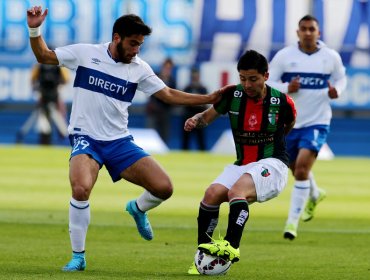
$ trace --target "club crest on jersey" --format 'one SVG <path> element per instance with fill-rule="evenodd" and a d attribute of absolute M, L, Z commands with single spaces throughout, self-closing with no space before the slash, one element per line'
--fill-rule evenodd
<path fill-rule="evenodd" d="M 249 118 L 248 123 L 250 129 L 254 129 L 258 121 L 257 120 L 257 115 L 253 113 L 254 114 L 251 114 Z"/>
<path fill-rule="evenodd" d="M 268 116 L 269 123 L 272 125 L 276 125 L 278 121 L 278 116 L 280 116 L 276 113 L 269 113 Z"/>
<path fill-rule="evenodd" d="M 261 174 L 263 177 L 267 177 L 271 175 L 271 173 L 269 173 L 268 169 L 263 167 L 263 169 L 261 173 Z"/>

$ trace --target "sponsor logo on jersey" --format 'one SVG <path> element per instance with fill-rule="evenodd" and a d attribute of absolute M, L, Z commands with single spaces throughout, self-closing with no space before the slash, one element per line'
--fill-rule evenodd
<path fill-rule="evenodd" d="M 273 95 L 270 99 L 270 103 L 274 105 L 279 105 L 280 103 L 280 98 L 276 97 L 273 97 Z"/>
<path fill-rule="evenodd" d="M 235 90 L 234 93 L 234 97 L 239 98 L 243 97 L 242 96 L 242 93 L 244 92 L 237 90 Z"/>
<path fill-rule="evenodd" d="M 117 99 L 121 101 L 127 102 L 131 102 L 135 94 L 137 86 L 137 83 L 133 83 L 120 78 L 115 77 L 99 71 L 81 66 L 79 66 L 76 72 L 76 77 L 74 83 L 74 87 L 78 87 L 94 92 L 103 94 L 109 97 Z"/>
<path fill-rule="evenodd" d="M 267 132 L 261 132 L 241 131 L 234 131 L 233 134 L 235 143 L 241 144 L 244 145 L 255 145 L 267 143 L 271 143 L 274 141 L 274 137 L 273 133 Z"/>
<path fill-rule="evenodd" d="M 235 111 L 229 111 L 230 114 L 235 115 L 239 115 L 239 112 Z"/>
<path fill-rule="evenodd" d="M 328 86 L 328 79 L 329 81 L 331 74 L 311 73 L 291 72 L 289 73 L 284 73 L 281 78 L 282 82 L 289 82 L 297 77 L 299 77 L 300 87 L 302 89 L 320 89 L 327 88 Z"/>
<path fill-rule="evenodd" d="M 121 85 L 108 81 L 105 80 L 101 78 L 95 77 L 90 75 L 88 78 L 88 82 L 90 85 L 94 85 L 109 91 L 119 93 L 123 95 L 127 90 L 127 88 L 126 88 Z"/>
<path fill-rule="evenodd" d="M 101 61 L 97 58 L 93 58 L 91 59 L 93 64 L 99 65 Z"/>

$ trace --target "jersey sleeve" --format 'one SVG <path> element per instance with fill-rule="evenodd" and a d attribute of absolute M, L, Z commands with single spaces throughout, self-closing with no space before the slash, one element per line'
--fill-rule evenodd
<path fill-rule="evenodd" d="M 59 66 L 63 66 L 71 70 L 75 71 L 77 68 L 79 64 L 78 53 L 81 48 L 79 44 L 74 44 L 76 45 L 70 45 L 62 47 L 59 47 L 54 50 L 59 62 Z"/>
<path fill-rule="evenodd" d="M 347 78 L 345 72 L 345 68 L 343 64 L 340 56 L 337 52 L 333 50 L 334 62 L 334 70 L 331 77 L 332 82 L 332 86 L 336 88 L 338 95 L 340 95 L 345 89 L 347 85 Z"/>
<path fill-rule="evenodd" d="M 154 72 L 148 63 L 140 59 L 140 64 L 141 64 L 140 68 L 141 76 L 140 81 L 139 79 L 137 90 L 138 90 L 144 93 L 148 97 L 162 89 L 166 87 L 166 85 Z"/>
<path fill-rule="evenodd" d="M 288 82 L 282 83 L 281 78 L 284 72 L 284 55 L 282 51 L 280 51 L 276 53 L 276 54 L 269 64 L 269 78 L 266 83 L 270 86 L 284 93 L 288 93 L 288 87 L 289 83 Z"/>
<path fill-rule="evenodd" d="M 289 95 L 285 94 L 287 103 L 286 119 L 285 122 L 286 124 L 290 124 L 294 121 L 295 121 L 297 113 L 296 110 L 295 104 L 293 100 Z"/>
<path fill-rule="evenodd" d="M 233 87 L 231 87 L 227 89 L 227 91 L 222 94 L 222 99 L 218 102 L 213 105 L 213 106 L 217 113 L 224 115 L 225 114 L 229 111 L 230 104 L 235 90 L 236 90 L 237 86 Z"/>
<path fill-rule="evenodd" d="M 153 73 L 152 75 L 148 76 L 139 83 L 137 89 L 142 92 L 149 96 L 157 92 L 166 87 L 165 83 L 156 75 Z"/>

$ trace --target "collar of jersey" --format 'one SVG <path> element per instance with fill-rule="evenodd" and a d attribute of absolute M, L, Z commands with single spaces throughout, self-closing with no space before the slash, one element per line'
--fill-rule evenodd
<path fill-rule="evenodd" d="M 321 50 L 322 47 L 326 45 L 320 40 L 319 41 L 318 40 L 316 44 L 317 46 L 317 47 L 315 51 L 311 53 L 308 53 L 302 50 L 302 48 L 300 46 L 299 42 L 297 42 L 297 46 L 300 51 L 308 55 L 311 55 L 316 53 Z"/>
<path fill-rule="evenodd" d="M 113 58 L 111 53 L 109 49 L 109 45 L 111 44 L 108 44 L 107 51 L 108 54 L 110 58 L 116 62 L 117 64 L 119 61 Z"/>

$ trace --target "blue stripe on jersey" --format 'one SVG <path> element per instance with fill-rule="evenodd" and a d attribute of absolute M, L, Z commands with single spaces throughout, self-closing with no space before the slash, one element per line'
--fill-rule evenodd
<path fill-rule="evenodd" d="M 74 87 L 79 87 L 91 91 L 101 93 L 112 98 L 127 102 L 131 102 L 134 96 L 137 87 L 137 83 L 133 83 L 113 76 L 107 74 L 99 71 L 81 66 L 79 66 L 76 72 L 76 77 L 74 83 Z"/>
<path fill-rule="evenodd" d="M 310 73 L 292 72 L 288 72 L 290 73 L 284 73 L 281 78 L 282 82 L 289 82 L 293 79 L 298 76 L 300 77 L 300 88 L 303 89 L 320 89 L 327 88 L 328 86 L 328 79 L 329 81 L 331 75 L 330 74 Z"/>

